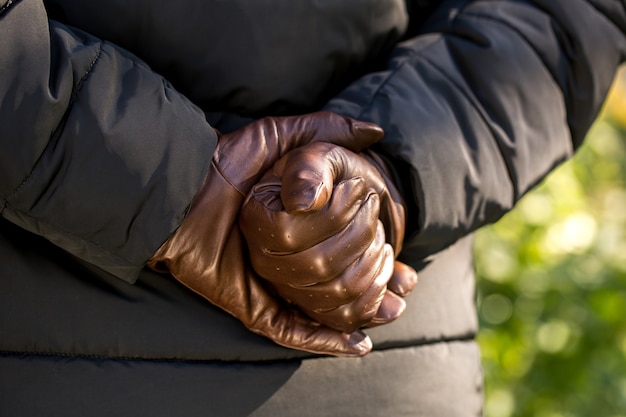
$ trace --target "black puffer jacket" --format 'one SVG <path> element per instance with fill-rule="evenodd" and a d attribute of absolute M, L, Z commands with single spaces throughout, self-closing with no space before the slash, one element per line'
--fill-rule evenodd
<path fill-rule="evenodd" d="M 520 197 L 577 148 L 598 111 L 617 68 L 626 55 L 626 5 L 623 0 L 522 0 L 378 1 L 370 0 L 160 1 L 0 0 L 0 309 L 0 416 L 25 416 L 471 416 L 480 415 L 482 398 L 479 353 L 473 340 L 476 330 L 470 232 L 504 215 Z M 411 211 L 403 259 L 420 269 L 420 279 L 404 316 L 393 324 L 370 330 L 376 351 L 361 359 L 324 358 L 282 348 L 245 330 L 238 322 L 169 280 L 143 269 L 146 260 L 181 222 L 208 166 L 216 140 L 212 126 L 227 132 L 263 115 L 296 114 L 323 108 L 382 125 L 387 135 L 378 149 L 392 164 Z"/>

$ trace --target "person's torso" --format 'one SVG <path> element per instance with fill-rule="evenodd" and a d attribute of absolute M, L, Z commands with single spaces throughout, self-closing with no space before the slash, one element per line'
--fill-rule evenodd
<path fill-rule="evenodd" d="M 206 111 L 226 111 L 252 116 L 300 113 L 316 109 L 354 78 L 374 65 L 402 35 L 407 27 L 408 17 L 404 0 L 254 0 L 184 0 L 177 2 L 130 0 L 89 1 L 71 0 L 46 0 L 45 4 L 52 18 L 124 47 L 138 56 Z"/>

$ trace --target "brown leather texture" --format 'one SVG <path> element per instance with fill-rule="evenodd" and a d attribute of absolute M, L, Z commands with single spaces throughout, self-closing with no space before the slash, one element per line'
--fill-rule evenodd
<path fill-rule="evenodd" d="M 279 160 L 272 171 L 268 172 L 252 190 L 245 203 L 240 216 L 240 227 L 247 240 L 252 264 L 257 272 L 271 283 L 280 295 L 296 305 L 309 316 L 330 327 L 349 333 L 363 327 L 388 323 L 400 316 L 406 307 L 405 301 L 387 287 L 395 288 L 400 295 L 406 295 L 416 283 L 417 275 L 411 268 L 394 261 L 394 248 L 400 251 L 404 227 L 404 206 L 398 193 L 393 193 L 377 167 L 383 161 L 374 154 L 366 156 L 329 143 L 317 142 L 295 149 Z"/>
<path fill-rule="evenodd" d="M 280 345 L 311 352 L 342 356 L 362 356 L 373 348 L 369 337 L 359 330 L 346 333 L 322 325 L 286 303 L 267 290 L 265 281 L 257 275 L 250 265 L 244 240 L 238 225 L 238 217 L 245 197 L 266 171 L 290 150 L 312 142 L 328 141 L 359 152 L 382 138 L 382 130 L 375 125 L 359 122 L 330 113 L 323 112 L 300 116 L 262 119 L 234 132 L 220 137 L 207 178 L 179 229 L 166 241 L 148 263 L 152 269 L 170 272 L 181 283 L 237 318 L 252 331 L 267 337 Z"/>

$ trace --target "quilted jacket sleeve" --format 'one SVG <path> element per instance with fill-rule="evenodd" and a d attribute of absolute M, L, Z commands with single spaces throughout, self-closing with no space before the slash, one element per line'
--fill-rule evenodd
<path fill-rule="evenodd" d="M 626 8 L 623 0 L 492 0 L 460 1 L 444 1 L 421 29 L 421 33 L 399 45 L 393 53 L 385 70 L 359 79 L 328 104 L 327 109 L 380 124 L 387 134 L 380 150 L 392 160 L 410 208 L 405 255 L 421 259 L 444 248 L 456 240 L 483 225 L 497 220 L 554 167 L 571 156 L 584 137 L 600 108 L 617 69 L 626 54 Z"/>
<path fill-rule="evenodd" d="M 208 168 L 216 140 L 216 135 L 199 110 L 133 55 L 84 33 L 49 20 L 40 0 L 0 0 L 0 181 L 0 210 L 3 217 L 24 228 L 41 235 L 73 254 L 129 282 L 133 282 L 145 262 L 180 223 Z"/>

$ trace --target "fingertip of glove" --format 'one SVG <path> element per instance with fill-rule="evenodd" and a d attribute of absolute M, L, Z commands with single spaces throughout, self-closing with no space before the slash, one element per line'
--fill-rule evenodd
<path fill-rule="evenodd" d="M 406 308 L 406 302 L 399 296 L 391 291 L 387 291 L 384 296 L 384 297 L 376 314 L 369 324 L 369 326 L 375 326 L 385 324 L 395 320 L 405 312 Z"/>
<path fill-rule="evenodd" d="M 353 131 L 356 137 L 363 141 L 362 146 L 363 149 L 368 147 L 381 140 L 384 136 L 384 132 L 382 128 L 376 124 L 362 121 L 354 121 L 352 125 Z"/>
<path fill-rule="evenodd" d="M 396 294 L 402 297 L 409 295 L 416 285 L 419 278 L 417 272 L 410 266 L 398 261 L 395 261 L 393 275 L 388 284 L 388 288 Z"/>
<path fill-rule="evenodd" d="M 371 352 L 373 348 L 373 344 L 369 336 L 361 331 L 355 331 L 349 335 L 348 344 L 349 342 L 350 350 L 343 356 L 363 356 Z"/>

